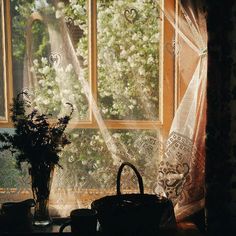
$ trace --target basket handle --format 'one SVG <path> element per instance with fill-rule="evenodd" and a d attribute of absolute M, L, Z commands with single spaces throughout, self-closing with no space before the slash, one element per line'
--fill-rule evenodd
<path fill-rule="evenodd" d="M 121 195 L 120 185 L 121 175 L 122 171 L 125 166 L 130 166 L 128 167 L 132 168 L 136 175 L 138 179 L 139 186 L 140 192 L 141 194 L 145 194 L 144 193 L 143 181 L 142 178 L 140 174 L 136 168 L 135 166 L 128 162 L 123 162 L 120 167 L 118 171 L 117 178 L 117 195 Z"/>

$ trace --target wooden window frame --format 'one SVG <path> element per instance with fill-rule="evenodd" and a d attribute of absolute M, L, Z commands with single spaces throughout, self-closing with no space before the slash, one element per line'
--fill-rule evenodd
<path fill-rule="evenodd" d="M 159 120 L 104 120 L 106 127 L 110 129 L 159 129 L 163 135 L 168 135 L 168 134 L 174 115 L 177 88 L 176 81 L 176 61 L 175 54 L 166 49 L 166 45 L 173 45 L 174 40 L 176 40 L 176 35 L 175 31 L 169 22 L 165 18 L 162 12 L 161 16 L 162 30 L 161 36 L 162 35 L 160 46 L 160 84 L 159 91 L 160 103 Z M 5 97 L 6 99 L 7 115 L 6 120 L 0 122 L 0 127 L 4 128 L 7 127 L 12 127 L 9 117 L 10 104 L 12 100 L 13 96 L 12 67 L 11 35 L 10 1 L 1 0 L 4 6 L 5 39 L 6 63 L 5 62 L 6 74 L 6 93 Z M 89 22 L 88 20 L 89 28 L 89 81 L 93 98 L 97 103 L 97 70 L 92 68 L 97 68 L 96 26 L 97 21 L 96 16 L 97 15 L 96 8 L 97 0 L 89 0 L 88 2 Z M 91 108 L 90 109 L 90 120 L 88 121 L 71 122 L 69 126 L 71 128 L 99 128 L 95 118 L 92 113 Z M 162 0 L 163 9 L 169 9 L 177 15 L 177 0 L 166 1 Z"/>
<path fill-rule="evenodd" d="M 5 113 L 5 119 L 1 119 L 0 122 L 0 127 L 3 128 L 7 127 L 12 126 L 10 119 L 10 101 L 12 101 L 13 96 L 13 92 L 12 71 L 12 66 L 11 49 L 11 45 L 10 38 L 11 40 L 10 19 L 10 1 L 8 1 L 0 0 L 1 2 L 1 12 L 2 20 L 1 24 L 2 32 L 2 37 L 1 41 L 3 50 L 3 55 L 1 55 L 3 58 L 3 78 L 1 78 L 4 82 L 4 91 Z"/>

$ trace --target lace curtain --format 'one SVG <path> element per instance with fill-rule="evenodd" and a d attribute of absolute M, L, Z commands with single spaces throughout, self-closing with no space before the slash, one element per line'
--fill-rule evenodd
<path fill-rule="evenodd" d="M 179 3 L 180 16 L 177 24 L 174 20 L 173 13 L 168 12 L 164 12 L 165 16 L 175 29 L 179 37 L 179 41 L 176 47 L 176 53 L 178 64 L 179 75 L 183 80 L 188 81 L 188 85 L 180 102 L 174 116 L 168 138 L 165 146 L 165 150 L 159 171 L 159 175 L 158 179 L 160 184 L 163 188 L 164 192 L 176 203 L 175 210 L 177 217 L 181 218 L 191 214 L 204 206 L 204 186 L 205 164 L 205 153 L 204 149 L 205 145 L 206 105 L 207 66 L 207 33 L 205 16 L 202 8 L 201 1 L 184 1 L 184 5 Z"/>
<path fill-rule="evenodd" d="M 94 117 L 98 128 L 69 128 L 68 133 L 72 140 L 72 144 L 66 147 L 61 157 L 61 163 L 63 169 L 58 168 L 54 176 L 51 197 L 51 207 L 55 210 L 54 214 L 68 215 L 71 209 L 90 206 L 91 201 L 102 196 L 115 193 L 115 180 L 118 167 L 122 161 L 130 161 L 139 169 L 144 179 L 145 191 L 168 196 L 173 201 L 177 218 L 180 219 L 198 210 L 204 206 L 204 184 L 206 101 L 207 49 L 207 37 L 205 17 L 200 6 L 197 1 L 185 1 L 183 6 L 179 0 L 177 7 L 178 11 L 178 19 L 175 11 L 168 10 L 164 7 L 166 1 L 131 1 L 111 1 L 107 3 L 98 0 L 98 30 L 104 19 L 104 14 L 113 14 L 109 22 L 113 22 L 117 28 L 122 27 L 122 20 L 131 25 L 144 19 L 148 21 L 150 14 L 155 15 L 155 20 L 159 19 L 159 23 L 148 22 L 152 27 L 154 23 L 156 27 L 145 32 L 149 37 L 142 35 L 141 45 L 147 45 L 147 50 L 151 50 L 160 43 L 161 24 L 164 20 L 168 21 L 175 32 L 172 45 L 164 45 L 163 49 L 175 54 L 176 85 L 179 80 L 179 95 L 176 99 L 176 105 L 175 114 L 167 138 L 159 126 L 153 123 L 151 128 L 143 129 L 136 128 L 110 129 L 105 120 L 114 117 L 118 120 L 140 120 L 144 121 L 157 120 L 159 113 L 155 101 L 159 99 L 159 85 L 151 84 L 145 90 L 143 75 L 148 75 L 148 70 L 139 65 L 135 67 L 135 62 L 143 59 L 151 69 L 161 65 L 157 56 L 144 57 L 142 53 L 128 54 L 132 48 L 132 44 L 126 49 L 124 44 L 125 38 L 120 39 L 119 60 L 114 56 L 117 44 L 113 44 L 117 39 L 110 41 L 107 50 L 101 47 L 107 44 L 98 40 L 98 50 L 103 53 L 98 54 L 98 72 L 102 75 L 103 71 L 99 64 L 106 62 L 106 71 L 104 77 L 114 76 L 113 84 L 107 84 L 108 80 L 100 78 L 97 85 L 101 95 L 99 102 L 91 87 L 91 82 L 88 78 L 88 54 L 92 48 L 85 48 L 88 42 L 86 37 L 89 33 L 88 22 L 84 19 L 87 13 L 85 1 L 71 1 L 67 2 L 53 1 L 52 5 L 43 0 L 41 4 L 35 2 L 34 12 L 30 12 L 26 26 L 26 48 L 23 60 L 23 86 L 31 91 L 35 106 L 40 109 L 52 112 L 56 117 L 64 113 L 66 108 L 62 106 L 68 101 L 75 105 L 74 121 L 84 122 L 84 127 L 89 118 Z M 137 189 L 137 182 L 131 171 L 125 170 L 122 187 L 126 191 L 131 192 Z M 35 52 L 35 43 L 38 39 L 33 36 L 38 29 L 42 29 L 45 45 L 43 53 Z M 21 175 L 19 188 L 29 194 L 27 188 L 29 181 L 26 175 Z M 110 24 L 106 23 L 106 30 L 98 32 L 98 36 L 114 32 Z M 11 200 L 19 191 L 3 192 Z M 130 71 L 124 74 L 125 65 L 123 61 L 129 62 Z M 127 77 L 126 83 L 119 82 L 121 72 L 123 77 Z M 132 34 L 132 40 L 140 36 L 129 28 Z M 112 109 L 103 105 L 104 100 L 112 105 Z M 121 19 L 114 7 L 124 13 Z M 45 55 L 35 59 L 32 55 Z M 134 87 L 136 95 L 129 93 Z M 132 85 L 133 81 L 132 75 L 137 83 Z M 71 4 L 70 8 L 65 7 L 67 3 Z M 99 86 L 103 86 L 108 89 L 102 90 Z M 126 109 L 132 112 L 127 114 Z M 113 103 L 108 99 L 112 97 Z M 34 23 L 39 24 L 36 28 Z M 120 100 L 117 104 L 115 99 Z M 143 13 L 143 18 L 139 15 Z"/>

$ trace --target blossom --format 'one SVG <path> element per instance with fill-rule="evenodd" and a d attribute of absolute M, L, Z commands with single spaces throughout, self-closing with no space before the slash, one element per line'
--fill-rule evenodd
<path fill-rule="evenodd" d="M 43 79 L 41 79 L 37 82 L 42 85 L 45 84 L 45 80 Z"/>
<path fill-rule="evenodd" d="M 38 59 L 34 59 L 33 61 L 33 65 L 37 67 L 38 65 L 39 67 L 39 64 Z"/>
<path fill-rule="evenodd" d="M 67 94 L 66 95 L 70 94 L 70 90 L 68 89 L 64 89 L 63 92 L 63 94 Z"/>
<path fill-rule="evenodd" d="M 148 37 L 145 35 L 143 38 L 144 43 L 145 42 L 148 41 Z"/>
<path fill-rule="evenodd" d="M 42 68 L 41 73 L 46 75 L 47 74 L 50 72 L 50 67 L 48 66 L 44 66 L 46 67 Z"/>
<path fill-rule="evenodd" d="M 65 70 L 65 72 L 71 72 L 73 68 L 72 64 L 68 64 Z"/>
<path fill-rule="evenodd" d="M 81 22 L 80 20 L 74 20 L 74 25 L 79 26 L 80 26 Z M 82 29 L 83 31 L 83 28 Z"/>
<path fill-rule="evenodd" d="M 50 101 L 49 99 L 45 99 L 44 101 L 43 99 L 43 104 L 46 105 L 47 105 L 51 102 Z"/>
<path fill-rule="evenodd" d="M 120 54 L 120 56 L 124 58 L 125 56 L 126 58 L 127 52 L 126 50 L 122 50 Z"/>
<path fill-rule="evenodd" d="M 55 15 L 56 19 L 58 19 L 63 16 L 63 12 L 60 10 L 56 10 Z"/>
<path fill-rule="evenodd" d="M 68 98 L 70 102 L 71 101 L 74 101 L 75 97 L 75 95 L 74 94 L 70 94 Z"/>
<path fill-rule="evenodd" d="M 133 110 L 134 109 L 134 105 L 130 105 L 128 106 L 130 110 Z"/>
<path fill-rule="evenodd" d="M 141 75 L 145 75 L 145 71 L 144 67 L 141 66 L 138 70 L 138 73 Z"/>
<path fill-rule="evenodd" d="M 130 102 L 134 105 L 138 104 L 136 103 L 138 102 L 134 99 L 130 99 Z"/>
<path fill-rule="evenodd" d="M 46 57 L 42 57 L 41 60 L 42 63 L 46 65 L 48 62 L 47 58 Z"/>
<path fill-rule="evenodd" d="M 129 50 L 132 51 L 136 50 L 135 49 L 135 45 L 132 45 Z"/>
<path fill-rule="evenodd" d="M 132 40 L 138 40 L 139 38 L 138 34 L 136 33 L 135 32 L 132 36 Z"/>
<path fill-rule="evenodd" d="M 148 64 L 152 64 L 154 61 L 154 60 L 151 54 L 148 58 L 147 62 Z"/>
<path fill-rule="evenodd" d="M 73 136 L 75 138 L 77 138 L 79 135 L 76 133 L 74 133 Z"/>
<path fill-rule="evenodd" d="M 56 75 L 55 80 L 58 84 L 60 82 L 60 78 L 61 77 L 57 76 Z"/>
<path fill-rule="evenodd" d="M 69 2 L 73 5 L 77 3 L 77 0 L 69 0 Z"/>
<path fill-rule="evenodd" d="M 102 113 L 104 114 L 108 113 L 108 108 L 102 108 Z"/>

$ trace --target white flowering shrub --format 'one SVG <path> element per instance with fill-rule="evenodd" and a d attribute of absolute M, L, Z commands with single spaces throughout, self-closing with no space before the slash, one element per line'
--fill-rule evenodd
<path fill-rule="evenodd" d="M 98 68 L 98 96 L 100 109 L 104 118 L 110 119 L 157 120 L 159 111 L 159 40 L 160 34 L 159 19 L 159 14 L 156 1 L 148 0 L 107 1 L 100 0 L 97 4 L 97 40 L 98 56 L 97 60 Z M 84 73 L 87 74 L 88 43 L 86 18 L 87 16 L 86 1 L 72 1 L 59 11 L 66 15 L 66 19 L 74 22 L 83 32 L 83 37 L 78 40 L 77 49 L 77 54 L 83 58 Z M 62 15 L 58 12 L 57 15 Z"/>
<path fill-rule="evenodd" d="M 132 0 L 124 1 L 105 1 L 99 0 L 97 8 L 97 34 L 98 56 L 98 88 L 99 100 L 102 112 L 105 118 L 117 119 L 152 120 L 156 120 L 158 115 L 159 85 L 158 81 L 159 79 L 159 39 L 158 10 L 155 1 L 146 0 L 136 1 Z"/>
<path fill-rule="evenodd" d="M 31 70 L 35 75 L 37 80 L 37 84 L 32 92 L 33 92 L 34 96 L 33 103 L 35 104 L 36 108 L 44 112 L 50 113 L 54 117 L 60 116 L 65 113 L 65 109 L 67 109 L 66 103 L 70 103 L 73 104 L 75 110 L 74 119 L 87 120 L 88 118 L 88 103 L 80 83 L 79 82 L 71 64 L 68 64 L 65 69 L 61 66 L 55 64 L 49 63 L 48 59 L 43 56 L 39 62 L 37 58 L 33 62 L 33 66 Z"/>

